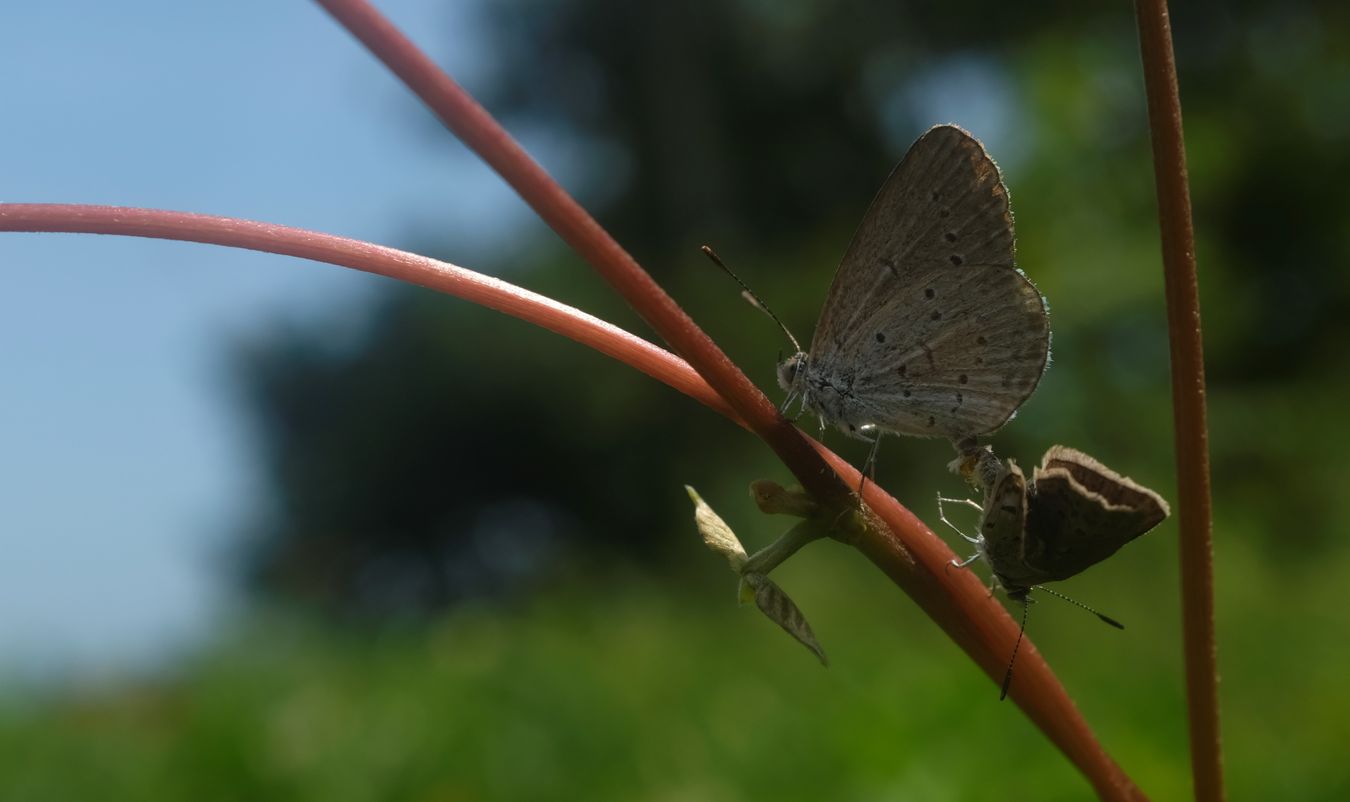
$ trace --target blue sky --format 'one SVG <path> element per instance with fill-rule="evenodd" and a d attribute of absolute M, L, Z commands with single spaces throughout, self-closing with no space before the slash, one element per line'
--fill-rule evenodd
<path fill-rule="evenodd" d="M 86 235 L 0 234 L 0 644 L 0 671 L 98 674 L 145 666 L 202 638 L 231 608 L 224 563 L 230 529 L 258 502 L 261 485 L 247 432 L 228 380 L 229 343 L 297 318 L 330 321 L 339 337 L 344 318 L 382 279 L 292 259 L 197 245 Z M 446 252 L 455 254 L 455 232 L 476 231 L 463 252 L 474 255 L 525 219 L 524 209 L 447 133 L 442 138 L 418 103 L 344 31 L 312 3 L 253 0 L 218 5 L 146 0 L 112 4 L 88 1 L 9 4 L 0 15 L 0 108 L 0 200 L 15 202 L 81 202 L 168 208 L 266 220 L 391 244 L 446 228 Z M 423 0 L 384 0 L 380 7 L 471 88 L 481 60 L 463 4 Z M 493 273 L 500 265 L 464 263 Z"/>

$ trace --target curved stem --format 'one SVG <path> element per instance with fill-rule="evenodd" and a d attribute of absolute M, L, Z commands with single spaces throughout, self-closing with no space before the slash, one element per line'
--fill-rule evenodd
<path fill-rule="evenodd" d="M 301 257 L 353 268 L 436 289 L 540 325 L 624 362 L 738 421 L 732 411 L 686 363 L 656 346 L 584 313 L 502 281 L 432 259 L 363 242 L 278 225 L 170 211 L 69 204 L 0 204 L 0 231 L 112 234 L 201 242 Z M 871 530 L 854 544 L 904 590 L 996 681 L 1017 628 L 1002 606 L 988 596 L 982 583 L 970 572 L 946 570 L 953 555 L 943 542 L 875 483 L 868 483 L 863 496 L 885 525 Z M 1139 799 L 1141 795 L 1098 745 L 1088 727 L 1039 654 L 1028 644 L 1013 698 L 1061 750 L 1077 765 L 1104 799 Z M 856 487 L 862 477 L 856 469 L 815 441 L 805 438 L 810 446 L 846 482 Z"/>
<path fill-rule="evenodd" d="M 411 86 L 454 132 L 500 173 L 558 234 L 592 265 L 704 379 L 727 411 L 764 440 L 822 505 L 844 511 L 855 507 L 850 488 L 860 484 L 858 472 L 796 429 L 618 244 L 520 148 L 489 114 L 363 0 L 317 0 Z M 922 522 L 872 482 L 863 494 L 869 508 L 865 530 L 848 539 L 921 606 L 996 684 L 1017 633 L 1016 622 L 971 573 L 946 571 L 952 552 Z M 448 291 L 521 317 L 537 314 L 536 305 L 522 304 L 521 295 L 482 279 L 452 278 L 443 263 L 410 264 L 393 269 L 410 255 L 350 241 L 332 252 L 333 239 L 306 233 L 307 242 L 273 241 L 279 227 L 185 214 L 172 222 L 136 216 L 172 214 L 91 207 L 62 207 L 66 215 L 94 213 L 100 221 L 52 222 L 50 230 L 130 234 L 232 244 L 319 259 L 397 277 Z M 1087 777 L 1102 799 L 1137 799 L 1143 796 L 1103 750 L 1049 668 L 1030 643 L 1025 644 L 1013 699 Z M 682 381 L 697 398 L 700 386 L 689 384 L 675 363 L 652 355 L 650 363 L 629 362 L 665 382 Z M 580 341 L 590 331 L 573 331 L 571 323 L 541 315 L 540 324 Z M 614 345 L 620 335 L 612 334 L 593 343 L 603 352 L 624 359 Z M 6 206 L 10 214 L 40 212 L 40 206 Z M 0 228 L 36 230 L 9 224 L 0 217 Z M 636 337 L 629 346 L 641 350 Z"/>
<path fill-rule="evenodd" d="M 797 429 L 779 415 L 778 410 L 637 262 L 468 94 L 373 7 L 362 0 L 316 0 L 390 68 L 471 149 L 495 170 L 574 251 L 584 258 L 671 347 L 691 365 L 794 472 L 805 487 L 823 501 L 843 507 L 849 504 L 849 491 L 810 448 Z"/>
<path fill-rule="evenodd" d="M 824 506 L 844 513 L 855 506 L 850 488 L 859 486 L 857 472 L 836 458 L 825 461 L 806 437 L 787 420 L 652 278 L 540 167 L 480 105 L 365 0 L 316 0 L 409 86 L 450 129 L 502 177 L 579 254 L 724 398 L 751 430 L 768 444 L 808 491 Z M 869 482 L 864 498 L 873 513 L 864 532 L 850 540 L 907 593 L 997 682 L 1001 680 L 1003 661 L 1017 637 L 1018 626 L 1002 606 L 988 598 L 980 582 L 971 575 L 952 577 L 945 570 L 952 555 L 943 542 L 893 498 Z M 1082 770 L 1104 799 L 1133 799 L 1141 795 L 1119 767 L 1107 757 L 1052 672 L 1030 644 L 1022 673 L 1036 676 L 1019 684 L 1013 697 L 1026 713 Z"/>
<path fill-rule="evenodd" d="M 1186 666 L 1193 786 L 1196 799 L 1208 802 L 1224 799 L 1217 679 L 1217 652 L 1214 622 L 1211 503 L 1202 338 L 1195 251 L 1178 85 L 1166 0 L 1137 0 L 1136 8 L 1154 158 L 1164 269 L 1170 345 L 1177 470 L 1184 644 Z"/>
<path fill-rule="evenodd" d="M 530 322 L 592 348 L 670 386 L 740 423 L 732 410 L 682 359 L 624 330 L 567 305 L 493 277 L 423 256 L 357 240 L 274 224 L 191 213 L 137 208 L 72 204 L 0 204 L 0 231 L 110 234 L 198 242 L 299 257 L 360 270 L 441 291 Z"/>

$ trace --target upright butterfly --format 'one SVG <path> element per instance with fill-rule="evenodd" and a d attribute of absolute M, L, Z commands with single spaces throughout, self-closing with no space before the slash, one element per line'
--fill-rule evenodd
<path fill-rule="evenodd" d="M 1033 392 L 1048 362 L 1050 339 L 1047 309 L 1041 294 L 1014 264 L 1013 222 L 999 170 L 977 139 L 954 125 L 932 127 L 915 142 L 881 188 L 864 217 L 835 274 L 808 351 L 799 351 L 778 365 L 778 379 L 790 402 L 798 400 L 822 421 L 862 440 L 887 432 L 920 437 L 945 437 L 957 441 L 998 430 Z"/>

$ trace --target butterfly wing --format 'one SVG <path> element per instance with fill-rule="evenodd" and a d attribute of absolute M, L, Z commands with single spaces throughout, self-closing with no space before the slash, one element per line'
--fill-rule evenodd
<path fill-rule="evenodd" d="M 1115 472 L 1086 454 L 1064 446 L 1054 446 L 1044 454 L 1041 467 L 1035 471 L 1028 503 L 1026 557 L 1028 562 L 1046 573 L 1048 581 L 1068 578 L 1107 558 L 1127 543 L 1155 527 L 1170 514 L 1169 506 L 1158 494 Z"/>
<path fill-rule="evenodd" d="M 881 428 L 908 435 L 960 437 L 998 429 L 1036 388 L 1049 354 L 1049 326 L 1043 299 L 1033 285 L 1014 267 L 1013 225 L 1006 192 L 997 168 L 978 141 L 955 126 L 937 126 L 919 138 L 885 182 L 862 221 L 836 273 L 813 338 L 811 360 L 819 366 L 839 366 L 851 375 L 854 395 Z"/>

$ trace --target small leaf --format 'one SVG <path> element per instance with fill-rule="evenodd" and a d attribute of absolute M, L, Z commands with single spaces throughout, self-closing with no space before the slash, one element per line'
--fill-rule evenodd
<path fill-rule="evenodd" d="M 747 586 L 753 589 L 756 606 L 769 618 L 817 656 L 822 665 L 829 665 L 826 656 L 801 611 L 784 591 L 765 575 L 751 572 L 743 575 L 742 594 Z"/>
<path fill-rule="evenodd" d="M 691 486 L 686 485 L 685 488 L 695 506 L 695 523 L 706 545 L 714 551 L 726 557 L 732 569 L 738 573 L 748 558 L 745 549 L 727 524 L 701 498 Z"/>

